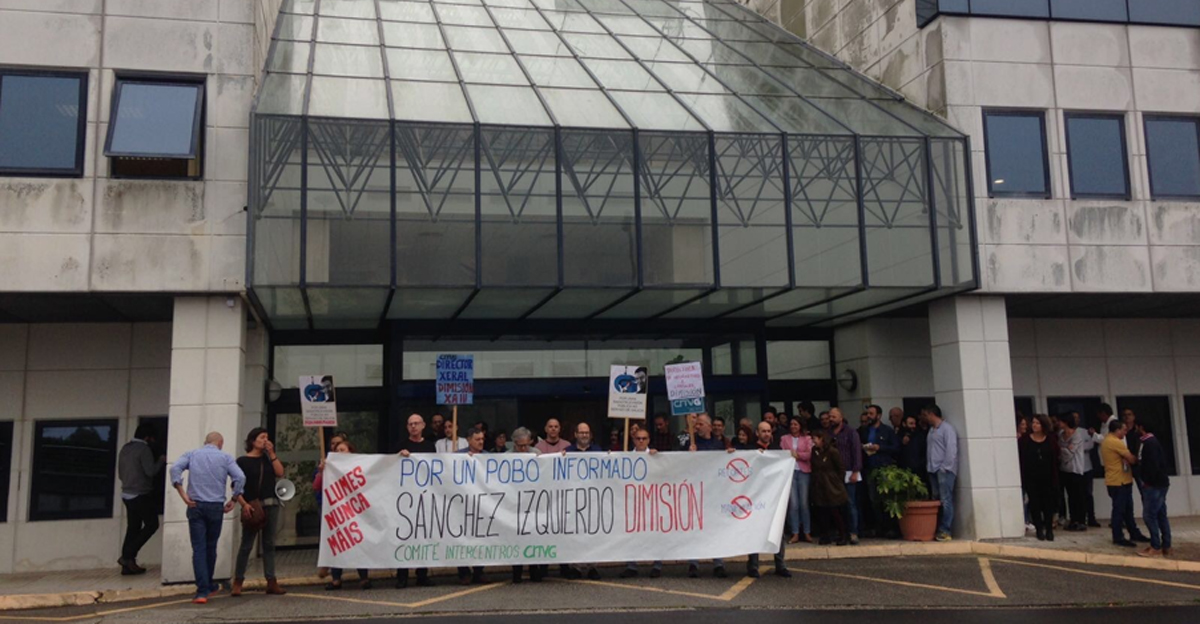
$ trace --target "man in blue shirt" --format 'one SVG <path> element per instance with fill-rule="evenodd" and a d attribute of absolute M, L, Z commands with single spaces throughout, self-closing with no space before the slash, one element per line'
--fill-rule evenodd
<path fill-rule="evenodd" d="M 217 553 L 217 544 L 221 532 L 223 515 L 233 509 L 236 501 L 245 508 L 251 507 L 242 496 L 246 478 L 233 457 L 222 452 L 223 436 L 215 431 L 206 435 L 203 447 L 183 454 L 173 465 L 170 472 L 171 481 L 188 509 L 186 513 L 193 552 L 193 567 L 197 591 L 193 604 L 206 604 L 208 597 L 220 590 L 213 580 Z M 232 480 L 232 497 L 226 502 L 226 479 Z M 186 469 L 189 475 L 186 491 L 183 485 L 183 473 Z"/>
<path fill-rule="evenodd" d="M 921 414 L 930 427 L 927 439 L 928 448 L 927 464 L 932 494 L 941 501 L 941 518 L 938 525 L 936 541 L 950 541 L 954 510 L 953 503 L 953 491 L 956 479 L 958 465 L 957 450 L 957 433 L 951 425 L 943 420 L 940 408 L 934 403 L 922 409 Z"/>

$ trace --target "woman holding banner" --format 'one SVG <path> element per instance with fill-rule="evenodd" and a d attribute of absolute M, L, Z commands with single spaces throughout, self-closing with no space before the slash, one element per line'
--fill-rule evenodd
<path fill-rule="evenodd" d="M 324 587 L 328 591 L 335 591 L 342 589 L 342 582 L 343 570 L 340 568 L 331 568 L 330 573 L 333 579 Z M 360 588 L 364 590 L 371 589 L 372 586 L 369 577 L 369 570 L 359 568 L 357 572 L 359 579 Z M 342 441 L 331 448 L 331 452 L 343 453 L 356 453 L 354 447 L 347 441 Z M 313 491 L 319 493 L 323 491 L 323 470 L 318 472 L 313 481 Z"/>

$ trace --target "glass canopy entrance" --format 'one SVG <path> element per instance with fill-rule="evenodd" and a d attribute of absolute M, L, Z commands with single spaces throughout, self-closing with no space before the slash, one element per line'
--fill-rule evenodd
<path fill-rule="evenodd" d="M 277 329 L 372 328 L 394 319 L 414 323 L 454 320 L 533 323 L 575 321 L 749 322 L 770 327 L 826 326 L 975 287 L 977 277 L 967 138 L 739 4 L 720 1 L 618 0 L 284 0 L 252 117 L 249 286 L 258 311 Z"/>

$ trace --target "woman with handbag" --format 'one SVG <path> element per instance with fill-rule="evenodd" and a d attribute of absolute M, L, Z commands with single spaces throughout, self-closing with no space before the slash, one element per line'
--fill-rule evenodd
<path fill-rule="evenodd" d="M 243 495 L 248 504 L 243 509 L 241 519 L 243 530 L 237 558 L 231 596 L 240 596 L 249 559 L 256 537 L 261 534 L 264 576 L 267 582 L 266 594 L 281 595 L 287 593 L 277 582 L 275 574 L 275 540 L 281 506 L 275 494 L 276 479 L 284 476 L 284 466 L 277 456 L 266 429 L 257 426 L 249 432 L 245 442 L 246 454 L 236 460 L 247 477 Z"/>

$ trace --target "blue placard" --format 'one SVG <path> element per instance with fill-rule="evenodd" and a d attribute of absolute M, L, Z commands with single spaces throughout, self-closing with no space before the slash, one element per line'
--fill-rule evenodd
<path fill-rule="evenodd" d="M 671 412 L 673 416 L 684 416 L 684 415 L 701 413 L 705 411 L 705 404 L 703 396 L 698 398 L 678 399 L 671 401 Z"/>
<path fill-rule="evenodd" d="M 474 382 L 473 355 L 440 354 L 437 359 L 436 396 L 438 405 L 468 405 L 473 404 Z"/>

